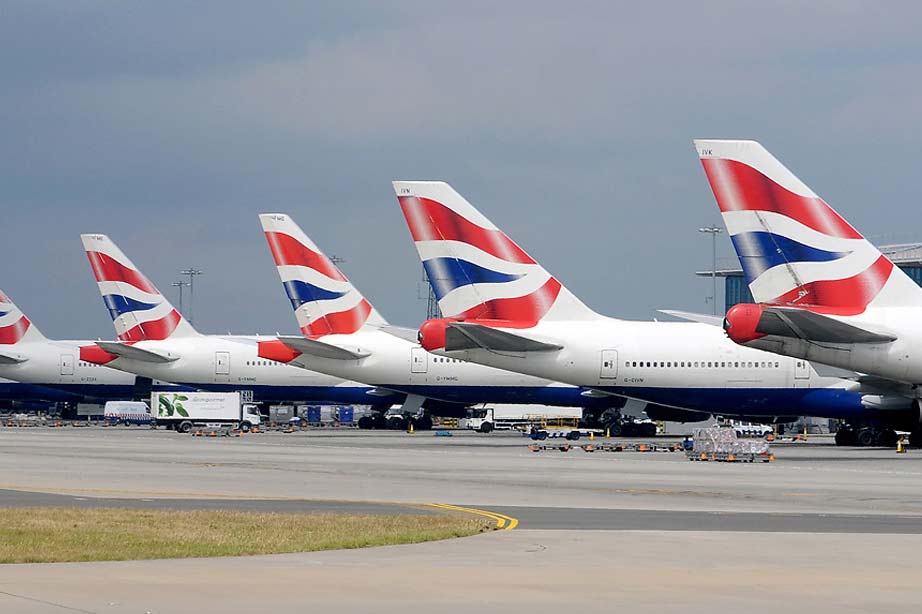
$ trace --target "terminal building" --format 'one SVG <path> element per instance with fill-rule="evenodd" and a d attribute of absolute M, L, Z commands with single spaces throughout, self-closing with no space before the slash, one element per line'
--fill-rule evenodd
<path fill-rule="evenodd" d="M 732 306 L 741 303 L 752 303 L 753 299 L 738 261 L 734 258 L 733 265 L 725 268 L 718 267 L 715 273 L 709 270 L 696 272 L 697 276 L 709 278 L 713 275 L 724 280 L 724 314 Z M 922 287 L 922 243 L 907 243 L 884 246 L 879 246 L 878 249 L 906 273 L 912 279 Z"/>

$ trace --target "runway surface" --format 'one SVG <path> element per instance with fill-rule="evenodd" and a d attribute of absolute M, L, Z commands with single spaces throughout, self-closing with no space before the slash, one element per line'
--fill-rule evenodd
<path fill-rule="evenodd" d="M 879 612 L 917 602 L 922 522 L 922 451 L 898 455 L 892 450 L 835 449 L 827 438 L 776 446 L 776 463 L 747 465 L 689 463 L 682 454 L 641 453 L 529 452 L 524 439 L 506 434 L 460 434 L 454 437 L 328 430 L 289 434 L 270 433 L 231 439 L 200 439 L 169 432 L 121 429 L 0 429 L 0 505 L 113 505 L 382 513 L 442 513 L 424 503 L 449 503 L 507 515 L 518 520 L 518 528 L 452 541 L 364 550 L 225 559 L 0 566 L 0 612 L 253 612 L 302 612 L 313 605 L 351 612 L 558 611 L 562 608 L 626 608 L 641 612 L 680 609 L 687 611 Z"/>
<path fill-rule="evenodd" d="M 519 529 L 560 530 L 779 532 L 822 533 L 922 534 L 922 520 L 917 516 L 823 514 L 799 514 L 732 512 L 711 512 L 553 507 L 491 506 L 483 511 L 496 513 L 515 519 Z M 0 490 L 0 507 L 50 506 L 100 507 L 195 510 L 228 510 L 262 512 L 292 512 L 307 513 L 330 512 L 357 514 L 432 514 L 458 510 L 438 508 L 431 504 L 401 504 L 370 502 L 297 499 L 207 499 L 86 497 L 14 490 Z M 462 505 L 461 508 L 480 511 L 476 505 Z"/>

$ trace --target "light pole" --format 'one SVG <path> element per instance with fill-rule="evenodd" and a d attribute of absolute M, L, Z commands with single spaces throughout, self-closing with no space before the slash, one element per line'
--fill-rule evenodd
<path fill-rule="evenodd" d="M 189 275 L 189 280 L 188 285 L 190 289 L 189 296 L 189 303 L 190 305 L 188 317 L 190 324 L 193 323 L 193 313 L 194 291 L 194 277 L 204 274 L 202 270 L 198 270 L 190 267 L 190 268 L 180 271 L 180 275 Z"/>
<path fill-rule="evenodd" d="M 182 313 L 183 311 L 183 287 L 191 285 L 187 282 L 181 281 L 175 281 L 177 282 L 172 282 L 171 286 L 178 288 L 178 300 L 179 312 Z"/>
<path fill-rule="evenodd" d="M 713 314 L 717 316 L 717 302 L 716 304 L 717 294 L 716 265 L 716 241 L 717 235 L 721 233 L 723 229 L 715 225 L 707 227 L 702 227 L 698 229 L 700 233 L 710 234 L 712 238 L 712 269 L 711 273 L 712 281 L 712 300 Z"/>

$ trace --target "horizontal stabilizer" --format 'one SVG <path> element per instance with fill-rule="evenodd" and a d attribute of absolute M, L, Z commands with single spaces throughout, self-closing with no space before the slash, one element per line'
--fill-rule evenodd
<path fill-rule="evenodd" d="M 657 312 L 679 319 L 720 327 L 723 325 L 723 316 L 707 314 L 703 314 L 678 310 L 669 310 L 661 309 Z"/>
<path fill-rule="evenodd" d="M 418 341 L 418 329 L 402 327 L 388 324 L 389 325 L 382 326 L 380 330 L 398 338 L 415 343 Z"/>
<path fill-rule="evenodd" d="M 363 358 L 368 356 L 370 352 L 362 352 L 350 350 L 331 344 L 298 336 L 279 336 L 278 339 L 285 345 L 290 348 L 303 354 L 320 358 L 339 360 L 354 360 Z"/>
<path fill-rule="evenodd" d="M 477 349 L 484 349 L 489 351 L 522 353 L 527 352 L 546 352 L 559 351 L 563 346 L 537 341 L 529 338 L 477 324 L 458 322 L 451 322 L 445 332 L 445 350 L 450 351 Z"/>
<path fill-rule="evenodd" d="M 153 363 L 165 363 L 172 362 L 178 359 L 178 355 L 170 353 L 164 353 L 142 348 L 136 346 L 118 342 L 101 341 L 97 341 L 96 345 L 104 351 L 119 357 L 127 359 Z"/>
<path fill-rule="evenodd" d="M 769 306 L 765 306 L 756 329 L 761 334 L 797 338 L 812 342 L 849 344 L 854 343 L 889 343 L 897 338 L 890 334 L 875 332 L 842 322 L 834 318 L 803 309 Z"/>
<path fill-rule="evenodd" d="M 6 365 L 19 364 L 25 362 L 27 358 L 18 354 L 6 353 L 0 352 L 0 365 Z"/>

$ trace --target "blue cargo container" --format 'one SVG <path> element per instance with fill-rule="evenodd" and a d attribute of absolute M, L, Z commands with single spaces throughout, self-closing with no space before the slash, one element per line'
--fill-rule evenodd
<path fill-rule="evenodd" d="M 351 406 L 340 406 L 338 409 L 338 419 L 340 423 L 352 424 L 354 418 L 354 408 Z"/>
<path fill-rule="evenodd" d="M 321 423 L 321 407 L 317 406 L 309 406 L 307 409 L 307 421 L 310 423 Z"/>

